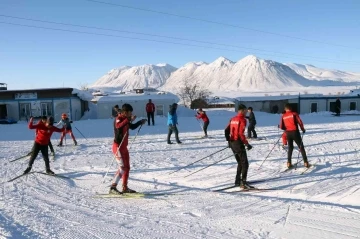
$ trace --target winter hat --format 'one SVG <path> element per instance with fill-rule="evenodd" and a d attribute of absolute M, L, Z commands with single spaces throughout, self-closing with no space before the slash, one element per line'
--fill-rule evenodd
<path fill-rule="evenodd" d="M 172 106 L 174 108 L 178 106 L 178 104 L 177 103 L 173 103 Z"/>
<path fill-rule="evenodd" d="M 62 118 L 66 118 L 67 116 L 66 112 L 65 114 L 64 112 L 62 115 Z"/>
<path fill-rule="evenodd" d="M 54 119 L 51 115 L 50 117 L 48 117 L 47 121 L 49 125 L 53 125 L 54 123 Z"/>

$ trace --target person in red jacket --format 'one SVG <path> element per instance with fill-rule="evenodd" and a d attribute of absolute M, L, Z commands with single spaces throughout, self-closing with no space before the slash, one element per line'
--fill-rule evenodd
<path fill-rule="evenodd" d="M 151 118 L 153 127 L 154 125 L 154 118 L 155 106 L 151 99 L 149 99 L 148 103 L 146 105 L 146 109 L 148 121 L 148 125 L 150 126 L 150 116 Z"/>
<path fill-rule="evenodd" d="M 204 138 L 205 137 L 206 138 L 208 137 L 207 133 L 207 129 L 210 122 L 208 117 L 205 111 L 204 112 L 202 108 L 199 108 L 198 112 L 197 110 L 197 115 L 194 116 L 198 119 L 202 119 L 203 121 L 204 122 L 202 127 L 205 134 Z"/>
<path fill-rule="evenodd" d="M 42 116 L 40 121 L 37 123 L 40 124 L 46 125 L 47 119 L 47 117 L 46 116 Z M 48 145 L 53 156 L 55 156 L 55 153 L 50 139 L 49 141 L 49 145 Z M 34 142 L 34 144 L 31 150 L 28 154 L 27 156 L 31 156 L 31 155 L 35 148 L 36 142 Z M 36 129 L 36 131 L 35 135 L 37 135 L 39 130 L 40 129 Z"/>
<path fill-rule="evenodd" d="M 53 132 L 57 132 L 59 133 L 63 132 L 63 129 L 60 129 L 54 126 L 53 127 L 54 122 L 54 118 L 53 117 L 49 117 L 46 123 L 47 124 L 41 124 L 33 125 L 33 119 L 31 116 L 28 126 L 29 129 L 35 129 L 37 130 L 37 134 L 36 136 L 34 149 L 31 155 L 27 169 L 24 171 L 24 175 L 30 172 L 32 168 L 32 166 L 40 150 L 42 154 L 45 162 L 46 172 L 47 174 L 54 175 L 54 173 L 50 168 L 50 166 L 48 154 L 48 147 L 51 136 Z"/>
<path fill-rule="evenodd" d="M 135 193 L 137 192 L 128 187 L 128 181 L 130 169 L 130 163 L 129 152 L 127 147 L 128 145 L 129 129 L 135 129 L 141 125 L 145 124 L 147 120 L 145 119 L 140 120 L 134 124 L 130 122 L 136 119 L 136 115 L 132 116 L 133 107 L 129 104 L 124 104 L 116 119 L 115 124 L 116 131 L 112 148 L 112 151 L 116 159 L 119 166 L 114 178 L 110 189 L 109 194 Z M 122 192 L 118 191 L 117 186 L 120 180 L 122 177 Z"/>
<path fill-rule="evenodd" d="M 308 162 L 307 157 L 299 130 L 298 125 L 301 129 L 303 133 L 305 133 L 305 129 L 302 121 L 298 114 L 296 112 L 292 112 L 290 104 L 285 104 L 285 113 L 283 113 L 280 123 L 280 128 L 285 131 L 288 143 L 288 156 L 287 167 L 289 168 L 293 167 L 292 163 L 291 163 L 293 148 L 294 148 L 293 143 L 295 141 L 300 150 L 304 163 L 305 168 L 310 166 Z"/>
<path fill-rule="evenodd" d="M 236 160 L 238 164 L 236 177 L 235 180 L 235 185 L 240 187 L 242 189 L 250 189 L 255 187 L 248 184 L 246 180 L 249 166 L 247 155 L 245 148 L 246 145 L 247 150 L 251 150 L 252 146 L 248 142 L 244 134 L 246 126 L 246 121 L 245 117 L 247 109 L 245 105 L 241 104 L 238 107 L 238 114 L 231 119 L 225 130 L 225 136 L 227 141 L 235 156 Z"/>

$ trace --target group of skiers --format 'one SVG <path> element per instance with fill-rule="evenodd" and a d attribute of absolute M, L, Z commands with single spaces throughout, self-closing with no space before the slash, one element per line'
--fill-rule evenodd
<path fill-rule="evenodd" d="M 128 182 L 130 167 L 130 160 L 128 146 L 129 129 L 133 130 L 143 125 L 147 122 L 150 126 L 150 117 L 154 126 L 153 114 L 155 109 L 154 104 L 149 100 L 146 109 L 148 116 L 148 120 L 143 119 L 133 123 L 136 117 L 133 113 L 133 107 L 129 104 L 122 104 L 121 110 L 117 104 L 114 108 L 112 116 L 114 117 L 113 125 L 114 129 L 114 139 L 112 147 L 112 152 L 118 164 L 118 168 L 116 172 L 109 191 L 110 194 L 134 193 L 137 191 L 128 188 Z M 253 188 L 247 181 L 247 176 L 249 165 L 246 150 L 251 150 L 252 146 L 249 144 L 248 139 L 257 138 L 257 134 L 255 130 L 256 120 L 252 107 L 248 108 L 241 103 L 238 107 L 238 114 L 231 118 L 224 131 L 228 146 L 233 152 L 238 165 L 235 180 L 235 185 L 243 189 L 249 189 Z M 54 175 L 54 172 L 50 168 L 48 153 L 48 147 L 50 147 L 51 153 L 55 153 L 50 140 L 52 133 L 55 132 L 61 133 L 60 142 L 58 146 L 62 146 L 63 139 L 66 134 L 70 134 L 76 146 L 77 143 L 73 134 L 71 125 L 72 121 L 70 121 L 66 114 L 62 114 L 62 118 L 57 125 L 62 125 L 62 128 L 54 127 L 54 117 L 43 117 L 35 126 L 31 117 L 28 125 L 29 129 L 36 129 L 36 135 L 34 144 L 31 151 L 29 163 L 27 168 L 24 172 L 25 175 L 30 172 L 35 159 L 41 150 L 44 160 L 47 174 Z M 287 168 L 293 167 L 291 160 L 294 146 L 293 141 L 297 144 L 302 155 L 305 167 L 309 167 L 309 165 L 298 125 L 304 134 L 305 128 L 298 114 L 292 111 L 290 104 L 286 104 L 278 127 L 285 131 L 282 137 L 284 145 L 288 144 L 288 151 Z M 178 145 L 182 143 L 179 139 L 178 124 L 176 111 L 178 106 L 175 102 L 169 109 L 167 122 L 168 128 L 167 143 L 172 144 L 170 138 L 173 132 Z M 204 132 L 204 137 L 208 137 L 207 130 L 210 122 L 209 118 L 204 110 L 200 108 L 195 116 L 199 120 L 203 121 L 202 128 Z M 117 189 L 120 179 L 122 179 L 122 191 Z M 247 118 L 249 122 L 248 127 L 248 134 L 245 138 L 245 129 L 247 125 Z"/>

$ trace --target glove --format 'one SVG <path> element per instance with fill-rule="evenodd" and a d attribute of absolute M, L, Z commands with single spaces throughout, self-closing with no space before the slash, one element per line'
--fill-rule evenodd
<path fill-rule="evenodd" d="M 247 150 L 251 150 L 253 147 L 249 144 L 247 145 L 246 146 Z"/>
<path fill-rule="evenodd" d="M 228 147 L 231 148 L 231 144 L 230 141 L 226 141 L 228 142 Z"/>
<path fill-rule="evenodd" d="M 142 119 L 141 122 L 142 125 L 146 123 L 148 121 L 146 119 Z"/>
<path fill-rule="evenodd" d="M 304 135 L 306 131 L 306 130 L 304 128 L 302 131 Z"/>

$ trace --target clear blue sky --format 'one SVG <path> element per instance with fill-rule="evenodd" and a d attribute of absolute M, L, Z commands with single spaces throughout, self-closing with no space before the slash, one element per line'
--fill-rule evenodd
<path fill-rule="evenodd" d="M 0 0 L 0 15 L 74 24 L 96 27 L 190 39 L 198 41 L 206 41 L 248 48 L 256 48 L 269 51 L 286 53 L 286 56 L 275 53 L 222 46 L 111 31 L 89 29 L 35 22 L 0 16 L 0 22 L 70 30 L 139 38 L 206 46 L 198 47 L 115 37 L 65 32 L 25 27 L 0 23 L 0 82 L 7 82 L 9 89 L 14 89 L 69 86 L 78 88 L 81 83 L 93 83 L 100 77 L 112 69 L 124 65 L 133 65 L 168 63 L 176 67 L 180 67 L 190 61 L 199 61 L 212 62 L 221 55 L 233 61 L 237 61 L 247 55 L 252 54 L 261 58 L 279 61 L 311 64 L 320 67 L 360 72 L 360 0 L 304 0 L 300 1 L 278 0 L 271 1 L 249 0 L 180 0 L 98 0 L 100 1 L 159 11 L 224 23 L 264 31 L 349 47 L 344 47 L 305 41 L 238 28 L 150 12 L 80 0 Z M 310 58 L 295 56 L 290 54 L 310 56 Z M 214 49 L 205 47 L 221 48 Z"/>

